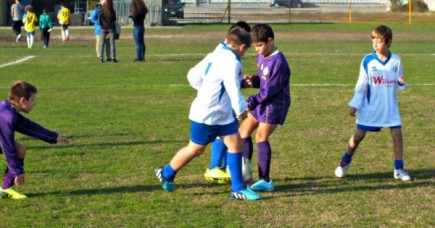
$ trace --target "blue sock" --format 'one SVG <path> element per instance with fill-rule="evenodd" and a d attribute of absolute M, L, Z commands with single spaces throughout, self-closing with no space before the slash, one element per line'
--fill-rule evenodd
<path fill-rule="evenodd" d="M 229 153 L 228 151 L 227 155 L 227 159 L 231 177 L 231 186 L 232 192 L 236 192 L 241 190 L 245 187 L 243 186 L 242 167 L 242 153 Z"/>
<path fill-rule="evenodd" d="M 174 179 L 177 173 L 178 172 L 174 170 L 170 165 L 171 164 L 168 164 L 164 166 L 162 173 L 163 176 L 166 180 L 171 181 Z"/>
<path fill-rule="evenodd" d="M 395 159 L 394 164 L 395 169 L 403 169 L 404 165 L 403 160 L 396 160 Z"/>
<path fill-rule="evenodd" d="M 222 167 L 224 162 L 225 164 L 227 148 L 223 142 L 222 140 L 217 138 L 212 144 L 211 150 L 211 154 L 210 159 L 209 169 L 212 169 L 218 167 Z"/>
<path fill-rule="evenodd" d="M 351 163 L 352 159 L 352 155 L 350 155 L 345 152 L 341 160 L 346 163 L 349 164 Z"/>

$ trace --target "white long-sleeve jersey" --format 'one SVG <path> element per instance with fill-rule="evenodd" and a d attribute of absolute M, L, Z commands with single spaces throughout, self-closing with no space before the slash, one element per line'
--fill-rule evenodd
<path fill-rule="evenodd" d="M 235 121 L 233 110 L 235 115 L 239 115 L 247 109 L 247 103 L 240 90 L 240 77 L 242 77 L 242 65 L 239 58 L 233 53 L 229 47 L 224 44 L 220 48 L 216 48 L 213 52 L 209 54 L 195 66 L 188 71 L 188 80 L 191 86 L 197 90 L 197 95 L 192 104 L 190 110 L 189 119 L 196 122 L 211 125 L 225 125 Z"/>
<path fill-rule="evenodd" d="M 406 88 L 406 84 L 402 85 L 398 83 L 398 78 L 403 76 L 403 68 L 401 60 L 399 56 L 389 52 L 389 57 L 384 61 L 380 60 L 377 56 L 375 52 L 366 55 L 361 62 L 359 76 L 355 89 L 355 93 L 352 99 L 349 103 L 349 106 L 357 109 L 357 114 L 356 123 L 362 125 L 376 127 L 389 127 L 401 125 L 401 119 L 399 111 L 397 96 L 398 89 L 403 90 Z"/>

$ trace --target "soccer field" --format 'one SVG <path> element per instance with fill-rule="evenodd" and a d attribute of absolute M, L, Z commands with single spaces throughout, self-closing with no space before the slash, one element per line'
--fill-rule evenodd
<path fill-rule="evenodd" d="M 118 63 L 98 63 L 95 52 L 95 43 L 92 27 L 71 28 L 71 42 L 61 44 L 59 27 L 54 30 L 49 48 L 44 50 L 37 31 L 35 46 L 29 50 L 25 42 L 15 43 L 11 28 L 0 28 L 0 99 L 7 99 L 9 86 L 16 80 L 26 80 L 38 88 L 36 106 L 27 117 L 70 138 L 70 145 L 51 145 L 16 133 L 17 140 L 27 147 L 27 156 L 25 162 L 26 184 L 15 189 L 30 197 L 20 201 L 0 199 L 0 227 L 267 227 L 435 227 L 435 221 L 435 152 L 434 148 L 435 122 L 435 25 L 417 25 L 389 24 L 393 30 L 392 51 L 402 57 L 408 88 L 398 93 L 403 126 L 405 168 L 409 170 L 413 181 L 403 182 L 393 179 L 393 161 L 392 142 L 389 130 L 368 134 L 355 155 L 345 179 L 334 178 L 334 171 L 344 151 L 355 126 L 353 117 L 349 116 L 347 105 L 352 96 L 362 56 L 372 51 L 370 33 L 377 24 L 273 24 L 277 46 L 286 56 L 292 70 L 291 83 L 292 105 L 285 124 L 277 128 L 270 140 L 273 155 L 271 177 L 275 181 L 276 191 L 269 193 L 261 193 L 262 200 L 254 202 L 229 201 L 230 186 L 208 184 L 203 176 L 209 161 L 209 149 L 180 171 L 176 179 L 177 190 L 173 193 L 164 192 L 154 175 L 154 169 L 168 162 L 179 148 L 187 144 L 189 137 L 188 112 L 196 91 L 187 84 L 186 72 L 223 40 L 229 25 L 219 25 L 191 25 L 163 28 L 156 27 L 146 28 L 146 63 L 134 63 L 135 49 L 130 28 L 123 28 L 120 40 L 116 42 Z M 251 47 L 243 59 L 245 73 L 256 73 L 255 52 Z M 255 88 L 242 91 L 246 96 L 256 93 Z M 4 159 L 0 159 L 0 171 L 6 166 Z"/>

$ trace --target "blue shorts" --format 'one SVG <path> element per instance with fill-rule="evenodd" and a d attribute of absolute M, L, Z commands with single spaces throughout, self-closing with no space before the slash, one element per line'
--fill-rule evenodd
<path fill-rule="evenodd" d="M 65 30 L 68 29 L 69 24 L 60 24 L 60 27 Z"/>
<path fill-rule="evenodd" d="M 204 145 L 204 146 L 212 142 L 216 139 L 217 136 L 221 136 L 232 135 L 236 133 L 238 133 L 238 124 L 237 120 L 232 123 L 225 125 L 208 125 L 200 123 L 193 121 L 191 121 L 191 127 L 190 140 L 196 144 L 200 145 Z"/>
<path fill-rule="evenodd" d="M 374 132 L 378 132 L 384 127 L 375 127 L 363 125 L 357 124 L 357 129 L 365 131 Z M 401 125 L 397 125 L 399 126 L 394 126 L 390 127 L 390 129 L 401 128 Z"/>

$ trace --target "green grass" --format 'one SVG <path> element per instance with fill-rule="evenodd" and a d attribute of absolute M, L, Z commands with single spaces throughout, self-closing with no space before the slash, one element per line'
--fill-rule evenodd
<path fill-rule="evenodd" d="M 125 28 L 117 46 L 119 63 L 97 63 L 91 28 L 72 29 L 72 41 L 65 45 L 60 44 L 56 29 L 49 49 L 44 50 L 39 39 L 30 51 L 24 43 L 15 44 L 10 29 L 0 29 L 0 65 L 31 55 L 36 57 L 20 64 L 0 68 L 0 96 L 6 100 L 9 85 L 19 79 L 26 80 L 38 87 L 37 105 L 27 117 L 70 138 L 71 145 L 51 145 L 17 134 L 17 140 L 27 146 L 26 168 L 26 184 L 16 189 L 30 197 L 23 201 L 0 200 L 0 227 L 208 227 L 212 226 L 249 227 L 257 226 L 290 227 L 435 227 L 434 205 L 435 159 L 434 147 L 435 67 L 435 26 L 392 24 L 394 35 L 392 50 L 402 57 L 409 88 L 398 95 L 403 123 L 405 165 L 414 179 L 409 182 L 400 182 L 392 178 L 393 155 L 391 137 L 387 128 L 377 134 L 369 134 L 360 147 L 349 170 L 349 176 L 341 180 L 333 177 L 333 172 L 340 159 L 354 127 L 354 119 L 348 115 L 347 103 L 352 96 L 361 58 L 371 50 L 370 32 L 375 24 L 293 24 L 289 25 L 274 25 L 278 46 L 286 55 L 292 70 L 292 106 L 285 124 L 277 129 L 270 141 L 273 149 L 272 178 L 276 183 L 276 191 L 262 194 L 263 200 L 256 202 L 229 201 L 230 186 L 226 185 L 212 185 L 205 182 L 203 175 L 209 160 L 209 151 L 194 160 L 179 172 L 176 181 L 178 190 L 171 194 L 163 191 L 153 174 L 153 169 L 169 161 L 178 149 L 187 143 L 189 135 L 188 111 L 196 92 L 187 85 L 186 72 L 222 40 L 228 25 L 184 26 L 180 28 L 146 28 L 147 60 L 145 64 L 132 63 L 135 51 L 130 30 Z M 255 53 L 251 49 L 243 59 L 246 73 L 255 72 Z M 246 96 L 257 91 L 249 89 L 243 92 Z M 337 84 L 328 87 L 314 84 Z M 1 158 L 0 170 L 6 166 Z"/>

